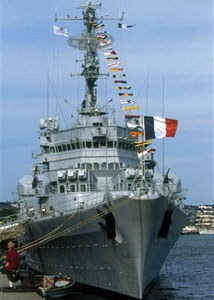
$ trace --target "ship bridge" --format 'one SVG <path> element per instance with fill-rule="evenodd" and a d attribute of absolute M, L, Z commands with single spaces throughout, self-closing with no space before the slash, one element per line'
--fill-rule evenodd
<path fill-rule="evenodd" d="M 98 178 L 111 177 L 116 175 L 121 169 L 138 167 L 139 162 L 133 140 L 130 136 L 129 131 L 127 128 L 116 125 L 114 119 L 106 116 L 95 116 L 91 117 L 87 116 L 82 116 L 75 127 L 65 130 L 51 130 L 49 128 L 40 134 L 40 140 L 41 152 L 38 156 L 38 163 L 44 166 L 43 170 L 51 181 L 56 181 L 58 170 L 73 170 L 78 169 L 85 170 L 89 170 Z M 44 124 L 44 120 L 40 123 Z"/>

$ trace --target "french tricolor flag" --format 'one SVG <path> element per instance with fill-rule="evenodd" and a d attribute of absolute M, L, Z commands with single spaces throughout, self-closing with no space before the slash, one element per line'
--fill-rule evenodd
<path fill-rule="evenodd" d="M 150 116 L 145 116 L 144 119 L 145 139 L 147 140 L 157 138 L 170 137 L 174 137 L 177 129 L 178 121 L 173 119 L 164 118 L 155 116 L 154 117 Z"/>

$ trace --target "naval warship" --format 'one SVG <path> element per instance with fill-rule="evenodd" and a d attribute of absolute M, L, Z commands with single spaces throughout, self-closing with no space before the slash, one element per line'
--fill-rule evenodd
<path fill-rule="evenodd" d="M 111 72 L 111 76 L 118 90 L 127 89 L 125 75 L 122 68 L 120 68 L 116 51 L 112 47 L 114 39 L 103 30 L 105 20 L 114 20 L 107 16 L 98 18 L 97 10 L 102 5 L 93 1 L 88 1 L 80 6 L 82 17 L 60 19 L 55 14 L 55 21 L 66 20 L 83 20 L 84 32 L 74 37 L 68 37 L 68 44 L 84 52 L 84 60 L 81 74 L 86 82 L 85 96 L 82 102 L 78 120 L 74 126 L 68 129 L 60 129 L 58 116 L 40 120 L 40 152 L 37 156 L 38 161 L 33 167 L 32 173 L 21 178 L 17 187 L 19 199 L 19 222 L 25 224 L 25 230 L 20 239 L 22 246 L 17 250 L 26 252 L 27 262 L 32 269 L 47 275 L 59 274 L 71 277 L 75 282 L 141 299 L 155 281 L 170 250 L 178 238 L 186 220 L 182 207 L 183 196 L 180 180 L 168 170 L 165 174 L 157 170 L 153 151 L 147 147 L 152 142 L 148 134 L 152 127 L 146 126 L 145 117 L 132 114 L 133 104 L 130 93 L 119 93 L 120 97 L 130 97 L 121 100 L 121 104 L 126 112 L 124 126 L 120 125 L 107 112 L 106 106 L 99 108 L 96 82 L 101 74 L 98 52 L 104 53 Z M 67 36 L 66 28 L 55 26 L 55 33 Z M 121 28 L 128 27 L 122 23 L 123 13 L 118 21 Z M 147 117 L 151 121 L 153 117 Z"/>

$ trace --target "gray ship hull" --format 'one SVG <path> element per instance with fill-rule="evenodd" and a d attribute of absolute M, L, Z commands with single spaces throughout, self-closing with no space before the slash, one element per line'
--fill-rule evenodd
<path fill-rule="evenodd" d="M 164 262 L 170 250 L 178 238 L 186 220 L 185 214 L 177 207 L 173 204 L 169 204 L 168 200 L 164 196 L 148 200 L 132 200 L 125 205 L 117 209 L 112 211 L 114 217 L 116 237 L 112 239 L 108 238 L 107 230 L 105 228 L 105 222 L 104 218 L 100 218 L 81 227 L 63 237 L 58 238 L 36 248 L 29 250 L 27 254 L 28 261 L 31 267 L 36 270 L 46 274 L 60 274 L 67 275 L 77 282 L 104 289 L 141 299 L 149 286 L 157 277 Z M 25 236 L 22 238 L 24 243 L 37 239 L 56 227 L 69 217 L 69 213 L 58 217 L 50 217 L 39 219 L 28 224 Z M 63 228 L 70 228 L 88 218 L 97 215 L 99 210 L 104 210 L 104 205 L 99 205 L 85 209 L 75 215 Z M 114 201 L 114 204 L 125 200 L 121 198 Z M 165 216 L 170 210 L 170 216 Z"/>

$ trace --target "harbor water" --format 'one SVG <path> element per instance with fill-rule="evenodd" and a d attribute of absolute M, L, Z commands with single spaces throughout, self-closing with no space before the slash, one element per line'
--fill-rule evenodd
<path fill-rule="evenodd" d="M 171 251 L 161 271 L 159 279 L 147 296 L 145 300 L 196 300 L 200 299 L 207 300 L 214 300 L 214 234 L 203 235 L 181 235 L 179 239 Z M 66 300 L 92 300 L 123 299 L 123 297 L 113 297 L 100 296 L 89 293 L 77 293 L 71 297 L 67 297 Z"/>

